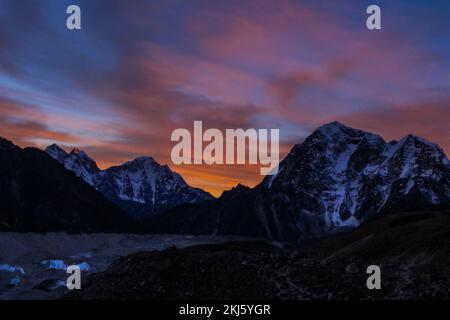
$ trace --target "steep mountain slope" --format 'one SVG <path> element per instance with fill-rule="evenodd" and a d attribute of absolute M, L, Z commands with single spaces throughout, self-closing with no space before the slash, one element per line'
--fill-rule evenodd
<path fill-rule="evenodd" d="M 56 145 L 51 145 L 46 150 L 53 158 L 64 164 L 65 168 L 74 172 L 103 194 L 110 200 L 138 220 L 144 219 L 154 214 L 185 203 L 195 203 L 213 199 L 211 195 L 200 189 L 190 187 L 181 176 L 171 170 L 168 166 L 159 164 L 150 157 L 140 157 L 126 163 L 103 170 L 99 169 L 94 161 L 85 152 L 75 149 L 68 153 Z"/>
<path fill-rule="evenodd" d="M 443 151 L 438 146 L 418 137 L 409 135 L 398 142 L 387 143 L 379 136 L 350 128 L 335 122 L 319 128 L 300 145 L 295 146 L 286 159 L 281 162 L 279 172 L 276 176 L 266 177 L 259 188 L 270 191 L 273 196 L 279 198 L 287 196 L 290 200 L 294 199 L 298 209 L 306 215 L 313 213 L 318 219 L 318 225 L 313 227 L 320 230 L 346 226 L 356 226 L 369 217 L 393 208 L 412 205 L 415 209 L 443 203 L 450 203 L 450 168 L 448 160 Z M 284 206 L 280 203 L 274 203 L 275 206 Z"/>
<path fill-rule="evenodd" d="M 91 185 L 94 185 L 94 177 L 100 170 L 94 160 L 91 159 L 84 151 L 80 151 L 78 148 L 74 148 L 70 153 L 66 153 L 65 151 L 55 144 L 53 144 L 46 149 L 46 152 L 59 162 L 64 165 L 65 168 L 74 172 L 77 176 L 82 177 L 85 181 Z"/>
<path fill-rule="evenodd" d="M 426 209 L 450 205 L 450 166 L 447 158 L 440 147 L 421 138 L 410 135 L 397 142 L 386 143 L 380 136 L 347 127 L 334 121 L 317 129 L 301 145 L 296 145 L 280 164 L 278 175 L 267 176 L 262 183 L 253 189 L 237 188 L 226 193 L 218 200 L 207 206 L 187 206 L 176 208 L 163 217 L 157 217 L 148 222 L 154 230 L 162 232 L 166 230 L 183 232 L 228 234 L 229 233 L 293 241 L 334 232 L 339 229 L 356 227 L 366 220 L 389 212 Z"/>
<path fill-rule="evenodd" d="M 19 148 L 6 139 L 0 138 L 0 230 L 17 231 L 81 231 L 85 232 L 104 231 L 137 231 L 136 226 L 124 212 L 110 202 L 102 195 L 71 172 L 67 170 L 45 152 L 35 148 Z"/>

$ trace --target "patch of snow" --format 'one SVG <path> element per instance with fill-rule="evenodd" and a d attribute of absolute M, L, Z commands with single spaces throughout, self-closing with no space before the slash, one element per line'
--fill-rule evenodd
<path fill-rule="evenodd" d="M 450 166 L 450 162 L 447 157 L 444 156 L 442 162 L 444 165 Z"/>
<path fill-rule="evenodd" d="M 340 225 L 342 222 L 340 215 L 340 208 L 344 200 L 346 192 L 346 190 L 345 186 L 340 186 L 339 188 L 335 190 L 335 196 L 334 207 L 332 213 L 332 219 L 335 224 L 336 225 Z"/>
<path fill-rule="evenodd" d="M 276 169 L 278 169 L 278 172 L 275 174 L 268 176 L 267 181 L 267 185 L 268 189 L 270 189 L 273 182 L 276 178 L 281 172 L 284 168 L 281 166 L 280 166 Z"/>
<path fill-rule="evenodd" d="M 9 272 L 18 272 L 22 274 L 25 274 L 25 272 L 23 268 L 19 266 L 6 264 L 0 264 L 0 271 Z"/>
<path fill-rule="evenodd" d="M 355 180 L 350 183 L 350 185 L 349 192 L 348 192 L 351 202 L 350 212 L 353 214 L 354 214 L 359 203 L 358 200 L 360 187 L 361 187 L 359 180 Z"/>
<path fill-rule="evenodd" d="M 45 266 L 48 269 L 62 270 L 66 270 L 67 268 L 67 266 L 63 260 L 55 259 L 57 260 L 45 260 L 40 263 Z"/>
<path fill-rule="evenodd" d="M 349 160 L 351 156 L 355 151 L 356 150 L 358 145 L 354 144 L 350 145 L 349 145 L 347 149 L 339 155 L 336 162 L 334 166 L 336 173 L 340 174 L 344 172 L 347 168 Z"/>
<path fill-rule="evenodd" d="M 19 275 L 14 276 L 12 279 L 11 279 L 9 283 L 11 286 L 15 286 L 16 287 L 20 285 L 21 283 L 21 279 Z"/>
<path fill-rule="evenodd" d="M 40 263 L 45 266 L 47 269 L 60 270 L 67 270 L 68 265 L 63 261 L 65 260 L 56 259 L 54 260 L 45 260 Z M 91 266 L 86 262 L 83 262 L 79 263 L 74 263 L 71 265 L 77 265 L 80 269 L 82 271 L 87 271 L 91 270 Z"/>
<path fill-rule="evenodd" d="M 340 226 L 352 227 L 356 227 L 360 225 L 360 222 L 356 217 L 352 216 L 347 219 L 341 222 Z"/>
<path fill-rule="evenodd" d="M 404 194 L 408 194 L 409 192 L 415 184 L 414 180 L 410 179 L 409 178 L 407 185 L 405 189 Z"/>
<path fill-rule="evenodd" d="M 379 166 L 375 164 L 371 164 L 367 166 L 366 166 L 363 171 L 364 176 L 365 175 L 369 175 L 372 174 L 377 170 Z"/>
<path fill-rule="evenodd" d="M 424 191 L 428 195 L 429 201 L 433 204 L 438 204 L 440 203 L 440 199 L 439 198 L 436 194 L 432 189 L 429 189 L 425 190 L 421 190 Z"/>
<path fill-rule="evenodd" d="M 410 176 L 411 174 L 412 169 L 414 168 L 415 161 L 416 160 L 409 155 L 411 154 L 408 154 L 408 158 L 404 161 L 402 171 L 400 175 L 400 178 L 405 178 Z"/>
<path fill-rule="evenodd" d="M 55 289 L 62 287 L 65 287 L 66 286 L 66 282 L 62 280 L 57 280 L 53 287 Z"/>
<path fill-rule="evenodd" d="M 77 264 L 81 271 L 87 271 L 91 270 L 91 269 L 90 265 L 86 262 L 82 262 Z"/>
<path fill-rule="evenodd" d="M 424 171 L 419 175 L 422 177 L 431 177 L 435 178 L 435 172 L 434 174 L 433 170 L 429 169 Z"/>

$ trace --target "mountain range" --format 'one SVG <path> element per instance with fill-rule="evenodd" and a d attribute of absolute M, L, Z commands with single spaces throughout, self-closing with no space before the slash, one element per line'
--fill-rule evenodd
<path fill-rule="evenodd" d="M 351 128 L 337 122 L 333 122 L 322 126 L 316 130 L 300 144 L 294 146 L 285 159 L 280 163 L 278 174 L 271 176 L 266 176 L 261 183 L 252 189 L 240 185 L 226 192 L 217 200 L 213 202 L 181 206 L 155 217 L 148 222 L 152 229 L 159 232 L 175 232 L 201 234 L 236 234 L 296 242 L 306 238 L 317 237 L 344 229 L 357 227 L 363 222 L 381 215 L 394 212 L 420 210 L 446 207 L 450 205 L 450 164 L 443 150 L 437 145 L 417 136 L 409 135 L 398 141 L 386 142 L 378 135 Z"/>
<path fill-rule="evenodd" d="M 139 221 L 140 226 L 149 232 L 162 233 L 209 234 L 224 235 L 231 234 L 294 242 L 318 237 L 358 226 L 365 221 L 396 212 L 442 210 L 450 207 L 450 163 L 442 149 L 437 145 L 417 136 L 409 135 L 398 141 L 386 142 L 378 135 L 351 128 L 337 122 L 332 122 L 317 129 L 301 143 L 295 146 L 280 164 L 277 175 L 267 176 L 254 188 L 239 185 L 215 199 L 207 192 L 189 186 L 180 175 L 149 157 L 140 157 L 120 165 L 101 170 L 93 159 L 83 151 L 75 148 L 69 153 L 56 145 L 51 145 L 44 151 L 34 148 L 21 149 L 3 138 L 0 145 L 0 193 L 1 204 L 0 227 L 6 230 L 38 231 L 55 230 L 101 230 L 109 228 L 133 232 L 133 221 Z"/>
<path fill-rule="evenodd" d="M 153 215 L 181 204 L 199 202 L 214 199 L 210 194 L 200 189 L 191 187 L 186 183 L 180 175 L 174 172 L 166 165 L 160 165 L 152 157 L 140 157 L 121 165 L 108 168 L 100 171 L 95 161 L 88 156 L 84 151 L 74 148 L 69 154 L 58 146 L 54 144 L 46 148 L 46 152 L 63 165 L 68 170 L 72 171 L 118 206 L 137 220 L 147 219 Z"/>

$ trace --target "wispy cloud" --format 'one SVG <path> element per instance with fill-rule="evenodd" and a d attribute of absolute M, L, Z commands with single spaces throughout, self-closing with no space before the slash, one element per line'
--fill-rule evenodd
<path fill-rule="evenodd" d="M 450 154 L 448 138 L 450 79 L 450 49 L 449 3 L 437 0 L 439 9 L 425 1 L 380 1 L 383 12 L 383 31 L 371 32 L 365 29 L 365 6 L 359 1 L 338 2 L 253 0 L 247 1 L 98 1 L 79 0 L 84 15 L 82 32 L 70 32 L 65 29 L 65 8 L 70 1 L 30 1 L 26 3 L 4 0 L 0 12 L 0 133 L 20 144 L 41 146 L 50 141 L 58 141 L 66 146 L 81 145 L 98 160 L 101 167 L 116 164 L 140 155 L 151 155 L 159 161 L 170 165 L 170 133 L 174 128 L 191 127 L 194 120 L 202 120 L 206 128 L 268 127 L 281 129 L 282 156 L 286 154 L 295 142 L 300 142 L 315 127 L 327 121 L 339 120 L 362 129 L 375 131 L 390 139 L 398 139 L 409 132 L 417 134 L 439 143 Z M 217 194 L 239 182 L 254 185 L 261 180 L 256 166 L 171 166 L 186 177 L 187 181 Z"/>

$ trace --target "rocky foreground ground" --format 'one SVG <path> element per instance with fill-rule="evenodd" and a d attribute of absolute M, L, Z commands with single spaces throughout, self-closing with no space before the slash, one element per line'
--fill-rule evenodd
<path fill-rule="evenodd" d="M 77 264 L 82 268 L 81 277 L 83 283 L 91 274 L 104 271 L 111 263 L 124 256 L 141 251 L 163 250 L 174 246 L 181 248 L 207 243 L 214 244 L 241 238 L 227 237 L 168 235 L 140 235 L 107 233 L 85 234 L 71 234 L 63 232 L 51 233 L 26 233 L 0 232 L 0 300 L 9 299 L 57 299 L 69 292 L 65 285 L 68 276 L 66 269 L 68 265 Z"/>
<path fill-rule="evenodd" d="M 174 247 L 163 251 L 147 251 L 120 258 L 105 271 L 94 274 L 83 285 L 83 289 L 66 295 L 66 299 L 446 299 L 450 298 L 450 211 L 395 214 L 368 223 L 353 231 L 304 244 L 300 247 L 281 247 L 262 241 L 243 241 L 202 245 L 179 249 Z M 373 264 L 380 266 L 382 290 L 368 290 L 366 284 L 366 267 Z"/>

